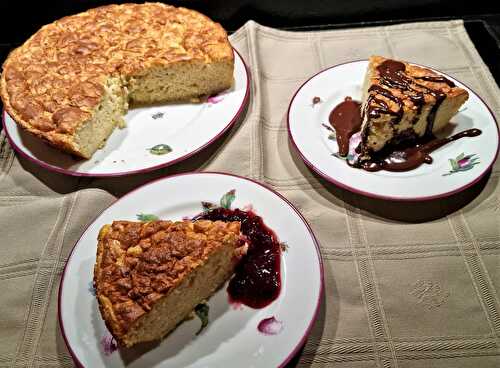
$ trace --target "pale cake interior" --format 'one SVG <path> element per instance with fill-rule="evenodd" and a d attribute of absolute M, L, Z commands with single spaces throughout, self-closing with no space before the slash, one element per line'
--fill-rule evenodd
<path fill-rule="evenodd" d="M 233 271 L 234 267 L 234 247 L 231 242 L 226 244 L 213 252 L 204 264 L 198 267 L 167 295 L 154 303 L 151 310 L 142 316 L 130 326 L 129 331 L 123 338 L 124 344 L 129 347 L 139 342 L 146 342 L 161 339 L 174 329 L 177 325 L 188 317 L 196 306 L 208 298 L 229 278 Z"/>
<path fill-rule="evenodd" d="M 106 140 L 117 126 L 121 128 L 125 126 L 123 116 L 127 113 L 128 105 L 126 91 L 122 83 L 121 78 L 116 77 L 112 77 L 108 79 L 104 89 L 104 94 L 100 103 L 96 109 L 94 115 L 87 121 L 78 130 L 75 135 L 75 143 L 80 151 L 86 158 L 90 158 L 96 150 L 103 147 Z"/>
<path fill-rule="evenodd" d="M 232 67 L 232 61 L 208 64 L 202 63 L 188 63 L 175 65 L 167 68 L 162 67 L 152 68 L 139 75 L 126 78 L 113 77 L 108 79 L 104 95 L 92 118 L 82 124 L 81 128 L 75 133 L 75 142 L 80 153 L 86 158 L 90 158 L 96 150 L 103 147 L 107 139 L 116 127 L 125 127 L 124 116 L 127 112 L 129 104 L 136 105 L 145 105 L 175 101 L 192 101 L 221 91 L 230 87 L 233 82 Z"/>
<path fill-rule="evenodd" d="M 201 63 L 197 63 L 174 65 L 169 68 L 153 68 L 141 75 L 129 78 L 126 83 L 129 95 L 129 99 L 132 104 L 149 104 L 163 102 L 192 100 L 215 93 L 228 88 L 232 83 L 232 74 L 228 72 L 232 70 L 231 62 L 225 63 L 215 63 L 209 64 Z"/>

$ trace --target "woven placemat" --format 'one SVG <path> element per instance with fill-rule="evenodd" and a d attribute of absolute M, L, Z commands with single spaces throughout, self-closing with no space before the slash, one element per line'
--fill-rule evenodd
<path fill-rule="evenodd" d="M 246 116 L 220 141 L 200 154 L 180 164 L 145 175 L 111 179 L 75 178 L 48 172 L 16 156 L 2 135 L 0 141 L 0 223 L 1 235 L 0 258 L 0 367 L 56 367 L 73 365 L 61 336 L 57 320 L 57 295 L 60 278 L 68 254 L 87 224 L 115 198 L 152 179 L 176 172 L 195 170 L 213 170 L 235 173 L 267 183 L 290 199 L 307 218 L 321 243 L 325 269 L 326 290 L 319 316 L 308 342 L 294 364 L 306 367 L 500 367 L 500 203 L 498 162 L 490 175 L 473 188 L 452 198 L 423 204 L 400 204 L 365 198 L 342 190 L 319 179 L 308 170 L 288 142 L 285 115 L 292 94 L 311 75 L 331 65 L 376 54 L 399 58 L 435 67 L 466 83 L 487 101 L 496 116 L 500 116 L 499 89 L 471 42 L 461 21 L 405 24 L 394 26 L 313 32 L 284 32 L 249 22 L 230 38 L 249 66 L 252 76 L 252 93 Z"/>

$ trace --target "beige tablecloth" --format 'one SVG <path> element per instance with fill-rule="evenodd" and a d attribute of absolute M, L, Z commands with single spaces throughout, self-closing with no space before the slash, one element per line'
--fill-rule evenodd
<path fill-rule="evenodd" d="M 326 283 L 325 298 L 317 321 L 301 356 L 294 361 L 304 367 L 500 367 L 500 200 L 498 163 L 490 176 L 471 189 L 447 199 L 426 203 L 392 203 L 364 198 L 342 190 L 319 179 L 308 170 L 289 144 L 285 124 L 285 113 L 293 93 L 309 76 L 330 65 L 377 54 L 401 58 L 435 67 L 465 82 L 487 101 L 498 118 L 500 114 L 500 96 L 498 87 L 468 37 L 461 21 L 451 21 L 332 31 L 296 33 L 273 30 L 250 21 L 230 38 L 247 62 L 252 74 L 252 94 L 246 117 L 225 137 L 211 148 L 181 164 L 149 174 L 115 179 L 79 179 L 48 172 L 16 156 L 2 135 L 0 150 L 0 366 L 24 367 L 29 366 L 57 367 L 73 365 L 60 334 L 57 319 L 57 294 L 61 273 L 70 250 L 85 227 L 101 209 L 126 192 L 147 181 L 170 173 L 193 170 L 220 170 L 250 177 L 271 185 L 294 203 L 311 224 L 322 246 Z"/>

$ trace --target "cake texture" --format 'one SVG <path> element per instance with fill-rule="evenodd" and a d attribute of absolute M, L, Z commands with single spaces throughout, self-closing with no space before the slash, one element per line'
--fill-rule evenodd
<path fill-rule="evenodd" d="M 191 314 L 195 307 L 209 297 L 231 276 L 238 261 L 246 251 L 246 244 L 240 236 L 240 223 L 202 220 L 174 222 L 168 221 L 136 222 L 116 221 L 109 225 L 103 226 L 99 233 L 96 263 L 94 269 L 94 286 L 101 314 L 109 330 L 121 346 L 130 347 L 137 343 L 161 339 Z"/>
<path fill-rule="evenodd" d="M 10 53 L 4 64 L 0 84 L 0 94 L 7 112 L 21 127 L 59 149 L 89 159 L 97 149 L 102 147 L 114 128 L 125 126 L 123 117 L 130 104 L 146 104 L 197 99 L 230 88 L 233 82 L 234 55 L 225 30 L 218 24 L 196 11 L 170 6 L 160 3 L 145 3 L 102 6 L 76 15 L 63 18 L 43 27 L 21 46 Z"/>
<path fill-rule="evenodd" d="M 456 86 L 453 82 L 441 75 L 429 69 L 404 62 L 388 59 L 378 56 L 372 56 L 369 61 L 363 89 L 363 93 L 361 137 L 362 141 L 360 147 L 361 159 L 368 159 L 375 153 L 405 141 L 411 141 L 434 133 L 445 127 L 448 122 L 468 98 L 468 92 Z"/>

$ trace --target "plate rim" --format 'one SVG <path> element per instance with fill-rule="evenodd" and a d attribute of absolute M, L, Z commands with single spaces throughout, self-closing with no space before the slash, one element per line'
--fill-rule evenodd
<path fill-rule="evenodd" d="M 387 195 L 382 195 L 369 192 L 353 187 L 336 179 L 325 173 L 311 163 L 299 148 L 291 132 L 290 123 L 290 111 L 297 95 L 305 85 L 314 78 L 323 73 L 340 66 L 348 64 L 352 64 L 360 62 L 368 62 L 369 60 L 365 58 L 348 61 L 336 64 L 321 70 L 310 77 L 300 85 L 291 98 L 287 111 L 287 126 L 288 136 L 294 148 L 306 165 L 314 172 L 324 179 L 333 184 L 351 192 L 371 198 L 387 200 L 398 202 L 423 202 L 448 197 L 464 190 L 472 186 L 481 180 L 491 169 L 498 158 L 500 150 L 500 128 L 497 120 L 492 110 L 482 97 L 476 91 L 460 80 L 447 74 L 435 68 L 417 63 L 411 62 L 410 64 L 430 69 L 458 81 L 470 90 L 481 102 L 486 108 L 492 118 L 497 130 L 496 151 L 494 158 L 491 162 L 475 179 L 456 189 L 442 193 L 428 196 L 412 197 L 399 197 Z"/>
<path fill-rule="evenodd" d="M 108 173 L 95 173 L 95 174 L 65 169 L 52 165 L 35 157 L 31 156 L 19 147 L 12 138 L 9 133 L 5 123 L 7 112 L 3 107 L 2 120 L 2 125 L 9 143 L 14 150 L 24 158 L 47 170 L 76 177 L 117 177 L 145 173 L 153 171 L 173 165 L 191 157 L 195 155 L 209 146 L 216 141 L 233 126 L 247 105 L 250 93 L 250 69 L 239 52 L 233 46 L 233 51 L 238 55 L 244 66 L 246 81 L 246 90 L 240 106 L 232 118 L 223 129 L 212 138 L 196 149 L 186 154 L 171 161 L 148 167 L 134 170 Z"/>
<path fill-rule="evenodd" d="M 286 357 L 278 366 L 280 368 L 284 367 L 298 352 L 306 342 L 318 317 L 324 294 L 325 284 L 323 259 L 320 244 L 307 220 L 292 202 L 283 195 L 266 184 L 251 178 L 235 174 L 217 171 L 192 171 L 192 172 L 172 174 L 161 177 L 150 181 L 130 191 L 124 195 L 118 198 L 99 212 L 89 223 L 76 241 L 71 250 L 66 261 L 62 274 L 58 290 L 57 303 L 57 319 L 63 340 L 73 360 L 77 367 L 85 367 L 77 357 L 67 339 L 61 314 L 62 300 L 62 290 L 66 276 L 67 266 L 72 257 L 77 245 L 89 229 L 102 214 L 108 209 L 115 205 L 129 195 L 147 186 L 152 185 L 158 182 L 171 179 L 175 177 L 183 176 L 212 174 L 223 176 L 229 176 L 241 180 L 245 180 L 262 187 L 274 194 L 292 209 L 299 217 L 306 227 L 313 241 L 318 259 L 320 283 L 319 288 L 319 292 L 314 311 L 310 321 L 302 336 L 294 347 Z"/>

